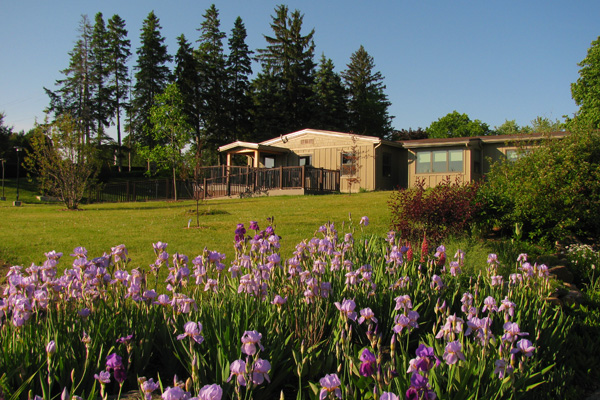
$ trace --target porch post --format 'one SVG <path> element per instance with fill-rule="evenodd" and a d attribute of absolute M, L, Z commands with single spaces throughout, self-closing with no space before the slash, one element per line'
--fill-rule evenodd
<path fill-rule="evenodd" d="M 279 189 L 283 189 L 283 168 L 281 165 L 279 168 Z"/>
<path fill-rule="evenodd" d="M 258 150 L 254 150 L 254 168 L 258 168 L 259 166 L 259 152 Z"/>

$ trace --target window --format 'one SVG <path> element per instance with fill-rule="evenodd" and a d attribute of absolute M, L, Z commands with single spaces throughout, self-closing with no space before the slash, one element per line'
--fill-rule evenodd
<path fill-rule="evenodd" d="M 392 157 L 390 153 L 383 153 L 382 162 L 382 173 L 383 177 L 391 177 L 392 175 Z"/>
<path fill-rule="evenodd" d="M 354 152 L 341 152 L 341 162 L 340 175 L 354 175 L 356 172 L 356 166 L 357 158 Z"/>
<path fill-rule="evenodd" d="M 436 150 L 432 151 L 421 151 L 417 152 L 416 169 L 416 174 L 427 173 L 436 173 L 459 172 L 463 172 L 463 150 Z"/>
<path fill-rule="evenodd" d="M 506 150 L 505 155 L 506 155 L 506 159 L 511 162 L 514 162 L 526 156 L 531 153 L 532 149 L 508 149 L 510 150 Z"/>
<path fill-rule="evenodd" d="M 264 167 L 267 168 L 274 168 L 275 166 L 275 158 L 271 156 L 265 156 L 264 159 Z"/>
<path fill-rule="evenodd" d="M 312 165 L 311 158 L 311 156 L 300 156 L 299 159 L 299 166 L 308 166 Z"/>

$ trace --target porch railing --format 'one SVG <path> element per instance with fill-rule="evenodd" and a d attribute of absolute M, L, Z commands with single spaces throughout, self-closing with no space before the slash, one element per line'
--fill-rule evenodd
<path fill-rule="evenodd" d="M 236 196 L 261 192 L 278 189 L 302 189 L 307 193 L 323 193 L 339 191 L 340 181 L 338 170 L 329 170 L 307 166 L 294 166 L 290 167 L 266 168 L 231 167 L 230 173 L 223 176 L 203 179 L 204 197 Z"/>

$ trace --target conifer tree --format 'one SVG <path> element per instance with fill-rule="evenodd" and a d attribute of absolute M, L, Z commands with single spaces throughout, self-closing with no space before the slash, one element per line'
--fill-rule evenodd
<path fill-rule="evenodd" d="M 138 56 L 135 76 L 136 80 L 133 93 L 132 106 L 135 127 L 134 134 L 134 139 L 137 145 L 152 148 L 157 144 L 152 134 L 153 127 L 149 117 L 155 96 L 162 93 L 169 82 L 170 76 L 170 71 L 167 64 L 172 58 L 167 51 L 167 47 L 164 43 L 165 39 L 160 32 L 161 26 L 158 18 L 152 10 L 144 21 L 141 31 L 141 47 L 136 50 Z"/>
<path fill-rule="evenodd" d="M 51 101 L 46 111 L 54 114 L 54 121 L 63 115 L 69 115 L 72 119 L 76 132 L 80 135 L 79 141 L 88 143 L 94 126 L 94 118 L 92 108 L 92 102 L 94 90 L 94 83 L 92 77 L 92 27 L 87 16 L 83 14 L 78 29 L 80 34 L 73 49 L 69 54 L 70 58 L 69 66 L 60 72 L 66 77 L 56 81 L 57 90 L 53 91 L 44 88 Z"/>
<path fill-rule="evenodd" d="M 226 61 L 223 50 L 223 39 L 227 36 L 220 29 L 219 13 L 214 4 L 205 11 L 203 23 L 199 29 L 200 35 L 198 40 L 199 44 L 196 54 L 198 63 L 200 84 L 200 109 L 201 126 L 207 150 L 215 156 L 217 147 L 226 143 L 230 140 L 226 113 L 223 112 L 226 107 L 227 99 L 225 93 L 227 85 L 226 68 Z"/>
<path fill-rule="evenodd" d="M 130 47 L 130 42 L 127 38 L 128 33 L 125 27 L 125 22 L 119 15 L 114 14 L 108 22 L 108 41 L 109 79 L 108 83 L 111 91 L 111 106 L 112 118 L 115 122 L 117 134 L 117 163 L 120 172 L 122 165 L 122 160 L 121 156 L 122 150 L 121 113 L 123 108 L 127 107 L 128 91 L 130 83 L 129 72 L 127 62 L 131 54 Z"/>
<path fill-rule="evenodd" d="M 348 116 L 347 97 L 346 92 L 341 77 L 334 70 L 334 65 L 331 59 L 327 59 L 323 53 L 320 61 L 319 68 L 316 74 L 314 93 L 315 110 L 312 126 L 319 129 L 339 131 L 343 132 L 347 130 L 347 120 Z"/>
<path fill-rule="evenodd" d="M 571 88 L 572 98 L 579 107 L 579 110 L 576 116 L 577 120 L 592 129 L 600 129 L 600 36 L 594 41 L 592 42 L 586 56 L 578 65 L 581 69 L 579 71 L 579 77 L 576 82 L 571 84 Z"/>
<path fill-rule="evenodd" d="M 183 113 L 185 114 L 193 133 L 193 139 L 195 143 L 196 149 L 200 149 L 202 136 L 200 117 L 200 100 L 199 96 L 200 84 L 199 78 L 198 63 L 195 57 L 193 48 L 182 33 L 177 39 L 178 43 L 178 48 L 175 59 L 174 81 L 178 87 L 179 93 L 183 101 Z"/>
<path fill-rule="evenodd" d="M 248 138 L 251 133 L 251 122 L 250 118 L 252 103 L 250 96 L 250 82 L 249 78 L 252 73 L 251 58 L 253 52 L 249 50 L 246 41 L 247 33 L 242 19 L 238 17 L 235 22 L 228 42 L 229 50 L 229 55 L 227 59 L 228 99 L 228 116 L 230 123 L 230 135 L 232 140 L 243 140 Z"/>
<path fill-rule="evenodd" d="M 290 14 L 286 5 L 279 5 L 275 10 L 271 25 L 274 35 L 265 37 L 268 44 L 266 48 L 258 50 L 258 58 L 262 67 L 262 71 L 258 76 L 253 85 L 254 95 L 254 103 L 257 108 L 255 115 L 255 132 L 260 132 L 271 137 L 284 133 L 305 128 L 309 125 L 314 111 L 313 99 L 314 75 L 314 29 L 304 36 L 302 32 L 303 16 L 297 9 Z M 279 114 L 279 118 L 271 119 Z"/>
<path fill-rule="evenodd" d="M 98 12 L 95 17 L 95 22 L 92 33 L 91 40 L 91 57 L 92 61 L 91 70 L 94 89 L 91 108 L 95 122 L 96 135 L 97 145 L 101 145 L 105 135 L 105 130 L 110 124 L 112 109 L 110 102 L 112 95 L 108 80 L 110 72 L 109 65 L 109 61 L 108 34 L 102 13 Z"/>
<path fill-rule="evenodd" d="M 349 95 L 349 129 L 357 134 L 388 138 L 392 133 L 391 121 L 393 117 L 388 115 L 388 108 L 391 104 L 384 91 L 383 77 L 380 72 L 374 72 L 375 65 L 373 59 L 362 46 L 351 56 L 347 69 L 342 73 Z"/>

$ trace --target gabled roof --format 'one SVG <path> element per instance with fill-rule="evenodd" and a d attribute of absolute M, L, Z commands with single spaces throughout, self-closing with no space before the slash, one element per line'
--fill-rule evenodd
<path fill-rule="evenodd" d="M 284 153 L 289 152 L 289 149 L 281 147 L 266 145 L 262 143 L 256 143 L 240 141 L 235 142 L 221 146 L 218 149 L 219 152 L 227 152 L 225 151 L 233 152 L 237 152 L 247 150 L 256 150 L 275 153 Z"/>
<path fill-rule="evenodd" d="M 261 142 L 264 145 L 274 145 L 277 143 L 284 143 L 290 139 L 309 134 L 321 136 L 334 137 L 342 138 L 346 139 L 354 137 L 358 140 L 371 142 L 375 144 L 380 143 L 384 143 L 396 147 L 401 147 L 401 143 L 393 141 L 384 140 L 378 137 L 354 134 L 355 133 L 348 133 L 332 131 L 312 129 L 305 129 L 282 135 L 280 137 L 274 138 Z"/>

